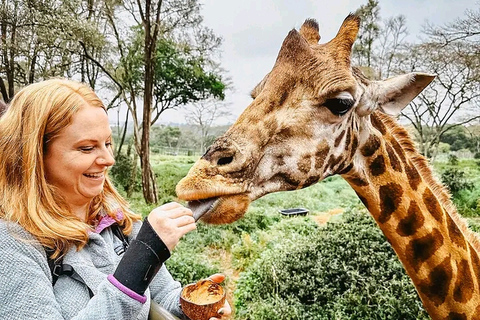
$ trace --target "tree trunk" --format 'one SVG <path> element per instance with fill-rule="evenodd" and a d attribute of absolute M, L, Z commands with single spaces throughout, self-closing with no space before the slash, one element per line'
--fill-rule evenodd
<path fill-rule="evenodd" d="M 37 49 L 35 44 L 35 47 L 33 55 L 31 62 L 28 78 L 28 82 L 29 84 L 33 84 L 35 80 L 35 71 L 37 60 Z"/>
<path fill-rule="evenodd" d="M 134 152 L 133 160 L 131 168 L 131 173 L 128 187 L 127 192 L 127 198 L 131 198 L 135 188 L 135 185 L 137 173 L 138 152 Z M 128 158 L 130 158 L 131 149 L 131 145 L 130 144 L 127 153 Z"/>
<path fill-rule="evenodd" d="M 5 84 L 2 77 L 0 77 L 0 91 L 2 95 L 2 97 L 6 104 L 7 103 L 8 103 L 10 99 L 9 98 L 5 85 Z"/>
<path fill-rule="evenodd" d="M 11 43 L 10 44 L 12 47 L 10 51 L 10 55 L 8 63 L 8 68 L 6 71 L 8 87 L 9 99 L 12 99 L 15 93 L 14 82 L 15 61 L 14 48 L 16 44 L 16 29 L 14 26 L 12 29 L 11 39 Z"/>
<path fill-rule="evenodd" d="M 151 1 L 147 0 L 145 3 L 145 14 L 143 19 L 145 31 L 145 53 L 144 57 L 145 61 L 144 96 L 142 128 L 141 147 L 141 152 L 140 154 L 142 170 L 142 181 L 143 193 L 146 203 L 156 203 L 158 200 L 156 192 L 155 177 L 149 162 L 150 148 L 149 140 L 151 124 L 151 113 L 153 98 L 154 65 L 154 55 L 156 42 L 156 38 L 152 34 L 152 25 L 150 19 L 150 13 Z"/>
<path fill-rule="evenodd" d="M 123 145 L 125 141 L 128 125 L 129 116 L 129 112 L 127 109 L 124 126 L 123 130 L 122 135 L 118 144 L 116 152 L 116 155 L 119 155 L 121 152 Z"/>

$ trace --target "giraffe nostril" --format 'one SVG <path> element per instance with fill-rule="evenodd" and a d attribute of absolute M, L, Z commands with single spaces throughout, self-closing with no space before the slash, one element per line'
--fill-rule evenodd
<path fill-rule="evenodd" d="M 233 160 L 233 156 L 228 156 L 230 157 L 224 157 L 220 158 L 217 162 L 217 165 L 221 166 L 222 165 L 226 165 L 232 162 Z"/>

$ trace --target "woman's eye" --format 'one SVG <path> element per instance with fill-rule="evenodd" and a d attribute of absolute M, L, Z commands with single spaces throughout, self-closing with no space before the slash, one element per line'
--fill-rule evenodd
<path fill-rule="evenodd" d="M 330 110 L 334 115 L 340 116 L 346 114 L 354 104 L 354 101 L 350 99 L 345 99 L 331 98 L 333 99 L 328 99 L 323 103 L 323 107 L 324 106 Z"/>
<path fill-rule="evenodd" d="M 112 146 L 112 142 L 109 142 L 105 143 L 105 145 L 107 148 Z"/>
<path fill-rule="evenodd" d="M 81 147 L 80 150 L 85 152 L 89 152 L 93 150 L 95 148 L 93 147 Z"/>

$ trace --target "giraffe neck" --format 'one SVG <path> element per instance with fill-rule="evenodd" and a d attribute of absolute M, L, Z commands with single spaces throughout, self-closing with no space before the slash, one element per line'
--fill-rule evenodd
<path fill-rule="evenodd" d="M 457 213 L 449 198 L 448 192 L 435 180 L 425 159 L 417 153 L 407 133 L 388 117 L 374 113 L 371 118 L 373 126 L 379 131 L 378 135 L 371 135 L 359 148 L 359 161 L 355 161 L 356 165 L 352 170 L 343 176 L 355 190 L 391 244 L 412 280 L 427 311 L 433 319 L 480 319 L 480 288 L 479 284 L 480 268 L 480 261 L 478 253 L 478 240 Z"/>

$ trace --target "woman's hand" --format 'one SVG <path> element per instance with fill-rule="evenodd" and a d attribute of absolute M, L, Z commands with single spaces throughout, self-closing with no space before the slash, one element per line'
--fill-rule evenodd
<path fill-rule="evenodd" d="M 195 221 L 191 210 L 175 202 L 171 202 L 158 207 L 151 211 L 147 218 L 150 224 L 154 230 L 167 247 L 171 253 L 182 236 L 196 228 Z"/>
<path fill-rule="evenodd" d="M 225 302 L 224 306 L 219 309 L 217 317 L 213 317 L 208 320 L 221 320 L 228 319 L 230 316 L 232 311 L 228 301 L 226 299 Z M 219 284 L 224 281 L 225 277 L 225 275 L 221 274 L 214 274 L 207 278 L 210 279 L 214 282 Z"/>

